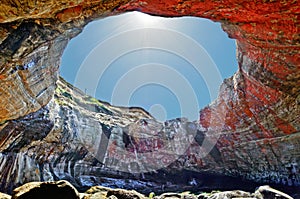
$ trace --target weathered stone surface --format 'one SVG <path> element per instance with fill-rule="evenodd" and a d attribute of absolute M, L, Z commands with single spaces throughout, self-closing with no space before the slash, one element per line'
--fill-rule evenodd
<path fill-rule="evenodd" d="M 68 38 L 59 27 L 55 27 L 57 24 L 53 21 L 49 19 L 49 26 L 40 25 L 33 21 L 16 22 L 2 25 L 0 31 L 10 31 L 10 33 L 3 38 L 0 47 L 1 51 L 0 52 L 0 91 L 1 95 L 0 102 L 0 121 L 14 119 L 32 112 L 36 111 L 49 102 L 56 87 L 55 83 L 58 78 L 58 69 L 60 58 L 68 40 Z M 76 30 L 74 30 L 72 34 L 76 34 Z M 14 30 L 12 26 L 17 26 Z"/>
<path fill-rule="evenodd" d="M 248 192 L 240 191 L 236 190 L 238 191 L 232 191 L 216 192 L 200 194 L 198 197 L 198 199 L 226 199 L 239 198 L 241 199 L 246 198 L 250 199 L 255 199 L 262 198 L 259 196 L 255 197 L 254 198 L 252 194 Z"/>
<path fill-rule="evenodd" d="M 166 193 L 162 194 L 159 196 L 155 196 L 154 199 L 198 199 L 198 196 L 194 194 L 191 194 L 187 192 L 183 193 Z"/>
<path fill-rule="evenodd" d="M 273 198 L 284 199 L 293 199 L 292 197 L 282 192 L 272 188 L 269 186 L 262 186 L 257 189 L 258 190 L 254 193 L 254 197 L 255 196 L 259 198 L 268 199 L 268 198 L 273 199 Z"/>
<path fill-rule="evenodd" d="M 215 191 L 211 193 L 203 193 L 198 196 L 198 199 L 233 199 L 237 198 L 242 199 L 276 199 L 293 199 L 293 197 L 289 196 L 289 195 L 277 190 L 272 188 L 269 186 L 261 186 L 254 192 L 256 193 L 251 193 L 238 190 L 233 191 L 215 192 Z"/>
<path fill-rule="evenodd" d="M 54 182 L 33 182 L 25 184 L 15 189 L 12 197 L 6 194 L 0 193 L 0 199 L 8 199 L 13 198 L 17 199 L 28 198 L 32 199 L 37 198 L 64 198 L 72 199 L 70 198 L 83 199 L 148 199 L 146 198 L 153 199 L 205 199 L 264 199 L 293 199 L 292 197 L 282 192 L 272 188 L 268 186 L 263 186 L 259 187 L 255 193 L 251 193 L 238 190 L 230 191 L 214 191 L 210 193 L 202 193 L 198 195 L 189 192 L 175 193 L 164 193 L 158 196 L 154 196 L 153 192 L 147 197 L 144 195 L 132 190 L 119 189 L 115 189 L 99 186 L 92 187 L 84 193 L 78 193 L 76 189 L 72 185 L 66 181 L 58 181 Z"/>
<path fill-rule="evenodd" d="M 153 118 L 141 109 L 116 108 L 85 95 L 80 91 L 65 82 L 58 82 L 59 86 L 56 90 L 55 98 L 45 107 L 36 112 L 19 119 L 10 121 L 1 126 L 0 130 L 1 140 L 0 148 L 1 152 L 0 157 L 2 166 L 0 175 L 1 183 L 1 189 L 7 191 L 17 185 L 32 181 L 37 181 L 65 179 L 71 180 L 75 185 L 79 186 L 89 184 L 89 182 L 81 184 L 80 179 L 84 181 L 85 175 L 96 175 L 98 178 L 100 174 L 92 174 L 94 171 L 90 168 L 100 169 L 106 154 L 106 149 L 109 143 L 108 139 L 114 128 L 124 128 L 130 124 L 137 122 L 140 118 L 147 119 Z M 112 142 L 123 142 L 123 138 L 115 137 Z M 89 181 L 93 182 L 93 178 L 87 177 Z M 95 158 L 99 158 L 99 162 Z"/>
<path fill-rule="evenodd" d="M 214 191 L 210 193 L 193 194 L 189 192 L 175 193 L 164 193 L 158 196 L 154 196 L 149 195 L 149 197 L 145 197 L 145 196 L 134 191 L 130 191 L 122 189 L 112 189 L 104 187 L 99 186 L 93 187 L 84 193 L 87 194 L 84 199 L 104 199 L 113 196 L 117 198 L 126 199 L 137 198 L 170 199 L 293 199 L 291 196 L 268 186 L 263 186 L 259 187 L 255 193 L 252 193 L 239 190 L 227 191 Z"/>
<path fill-rule="evenodd" d="M 105 1 L 89 0 L 85 1 L 79 0 L 71 0 L 49 1 L 40 1 L 24 0 L 20 2 L 16 1 L 3 0 L 0 9 L 0 23 L 7 23 L 24 19 L 35 19 L 39 22 L 40 19 L 57 19 L 63 23 L 69 22 L 73 20 L 79 19 L 90 18 L 97 16 L 106 15 L 121 5 L 123 5 L 130 0 Z"/>
<path fill-rule="evenodd" d="M 11 199 L 11 196 L 7 194 L 3 193 L 0 193 L 0 199 Z"/>
<path fill-rule="evenodd" d="M 8 190 L 17 185 L 34 180 L 47 180 L 70 179 L 79 186 L 96 183 L 104 164 L 113 175 L 118 174 L 117 170 L 136 173 L 155 170 L 157 167 L 169 165 L 167 171 L 185 168 L 197 171 L 206 171 L 238 176 L 262 182 L 272 182 L 287 185 L 299 185 L 300 145 L 299 141 L 300 117 L 300 82 L 299 5 L 298 1 L 243 1 L 233 0 L 215 1 L 211 0 L 197 1 L 193 0 L 181 1 L 174 0 L 114 1 L 35 1 L 26 0 L 22 1 L 2 1 L 0 9 L 0 130 L 1 186 L 2 190 Z M 233 77 L 224 81 L 217 99 L 201 111 L 199 125 L 182 119 L 174 120 L 161 124 L 141 110 L 120 109 L 98 102 L 63 84 L 56 92 L 56 98 L 52 99 L 56 84 L 60 57 L 69 39 L 77 35 L 88 22 L 95 18 L 128 11 L 137 10 L 162 16 L 194 16 L 203 17 L 222 22 L 223 28 L 231 37 L 237 39 L 239 69 Z"/>
<path fill-rule="evenodd" d="M 182 119 L 169 120 L 164 123 L 158 122 L 142 109 L 133 109 L 114 107 L 90 97 L 64 81 L 59 80 L 55 96 L 48 105 L 36 112 L 19 119 L 10 121 L 1 126 L 0 134 L 1 138 L 0 151 L 1 149 L 1 189 L 8 192 L 17 185 L 32 181 L 49 181 L 64 179 L 68 180 L 78 188 L 97 185 L 105 185 L 117 187 L 135 188 L 147 192 L 152 189 L 161 190 L 194 189 L 203 185 L 209 185 L 208 177 L 190 176 L 186 174 L 181 175 L 176 173 L 183 169 L 188 169 L 201 172 L 225 173 L 234 169 L 244 168 L 238 175 L 254 180 L 280 183 L 285 180 L 298 184 L 299 176 L 295 164 L 290 164 L 286 170 L 276 169 L 269 173 L 268 168 L 261 171 L 254 167 L 240 166 L 232 162 L 228 157 L 237 155 L 237 150 L 241 154 L 248 154 L 254 157 L 260 157 L 261 153 L 255 152 L 261 148 L 256 149 L 256 141 L 242 144 L 233 151 L 228 150 L 226 156 L 220 152 L 218 146 L 210 146 L 213 136 L 198 124 Z M 276 151 L 283 151 L 288 141 L 299 140 L 296 136 L 292 136 L 285 139 L 281 138 L 281 145 L 276 146 Z M 275 161 L 268 167 L 276 167 L 285 166 L 283 161 Z M 175 182 L 163 176 L 169 173 L 174 173 Z M 256 172 L 256 178 L 245 174 L 246 170 L 249 173 Z M 264 164 L 264 158 L 260 164 Z M 157 170 L 163 170 L 157 174 Z M 247 152 L 247 148 L 252 149 Z"/>
<path fill-rule="evenodd" d="M 17 188 L 13 191 L 12 198 L 13 199 L 41 199 L 39 198 L 51 199 L 55 198 L 60 199 L 79 199 L 79 195 L 77 191 L 69 182 L 65 181 L 59 181 L 55 182 L 34 182 L 28 183 L 22 186 Z"/>
<path fill-rule="evenodd" d="M 132 199 L 144 199 L 148 198 L 144 195 L 133 190 L 117 189 L 113 189 L 101 186 L 94 186 L 96 187 L 92 187 L 83 194 L 85 194 L 84 199 L 98 199 L 113 198 Z"/>
<path fill-rule="evenodd" d="M 51 1 L 45 2 L 25 0 L 21 2 L 17 1 L 2 1 L 0 9 L 0 90 L 0 122 L 17 118 L 38 110 L 49 102 L 53 95 L 58 77 L 58 70 L 60 63 L 60 59 L 68 40 L 77 35 L 88 22 L 97 17 L 106 16 L 113 10 L 120 5 L 128 1 Z"/>
<path fill-rule="evenodd" d="M 132 1 L 121 9 L 138 9 L 145 12 L 157 15 L 176 16 L 189 15 L 205 17 L 223 22 L 223 29 L 233 38 L 237 38 L 239 69 L 233 77 L 225 80 L 221 87 L 218 99 L 207 107 L 200 111 L 200 124 L 209 132 L 209 136 L 213 139 L 219 137 L 217 147 L 222 157 L 223 164 L 227 168 L 225 172 L 229 174 L 246 176 L 251 179 L 261 179 L 267 176 L 271 179 L 275 179 L 274 170 L 289 171 L 291 176 L 299 172 L 299 150 L 294 150 L 298 145 L 299 141 L 300 115 L 299 101 L 300 69 L 300 56 L 299 51 L 300 47 L 298 30 L 299 22 L 296 13 L 299 13 L 299 3 L 295 1 L 221 1 L 172 1 L 148 0 L 144 1 Z M 287 179 L 280 182 L 286 184 L 293 184 L 292 179 Z"/>
<path fill-rule="evenodd" d="M 114 196 L 118 198 L 129 199 L 143 199 L 147 198 L 143 195 L 133 190 L 129 191 L 120 189 L 114 189 L 116 190 L 111 190 L 107 192 L 107 197 Z"/>

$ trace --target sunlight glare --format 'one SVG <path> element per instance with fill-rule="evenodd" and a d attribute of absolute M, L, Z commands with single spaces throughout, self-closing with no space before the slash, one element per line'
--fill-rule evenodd
<path fill-rule="evenodd" d="M 133 14 L 135 19 L 136 19 L 136 22 L 139 22 L 137 23 L 147 27 L 153 25 L 157 25 L 157 24 L 159 21 L 159 17 L 152 16 L 147 14 L 135 11 Z"/>

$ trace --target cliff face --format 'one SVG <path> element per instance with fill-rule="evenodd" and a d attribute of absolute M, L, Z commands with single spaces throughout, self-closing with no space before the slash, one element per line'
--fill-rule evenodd
<path fill-rule="evenodd" d="M 122 1 L 100 2 L 58 1 L 50 1 L 46 3 L 37 1 L 3 1 L 0 10 L 0 20 L 1 24 L 0 29 L 0 91 L 1 95 L 0 116 L 0 121 L 15 119 L 19 117 L 38 110 L 43 106 L 47 104 L 52 97 L 55 89 L 55 83 L 58 78 L 58 70 L 60 63 L 60 58 L 69 39 L 77 35 L 88 22 L 96 17 L 106 16 L 117 6 L 125 3 Z"/>
<path fill-rule="evenodd" d="M 61 79 L 57 83 L 54 97 L 46 106 L 35 112 L 18 119 L 9 121 L 1 126 L 0 133 L 1 190 L 9 193 L 16 186 L 32 181 L 67 180 L 79 188 L 101 184 L 104 185 L 139 189 L 141 191 L 162 190 L 161 185 L 171 183 L 171 187 L 178 189 L 176 183 L 192 188 L 212 185 L 217 188 L 216 184 L 203 180 L 207 178 L 202 173 L 236 175 L 247 179 L 271 183 L 286 183 L 286 185 L 299 185 L 299 175 L 297 167 L 299 148 L 291 148 L 288 152 L 285 147 L 296 147 L 299 141 L 299 134 L 278 139 L 269 139 L 259 140 L 245 130 L 245 135 L 242 139 L 253 139 L 249 142 L 241 141 L 230 147 L 220 141 L 214 145 L 218 137 L 230 136 L 229 131 L 218 132 L 206 129 L 197 122 L 190 122 L 184 119 L 175 119 L 162 123 L 158 122 L 142 109 L 114 107 L 86 95 Z M 199 175 L 179 174 L 183 170 L 199 171 Z M 229 188 L 237 188 L 230 185 L 225 185 Z M 265 149 L 264 154 L 259 150 Z M 295 158 L 291 162 L 289 158 Z M 232 180 L 228 178 L 227 183 Z M 194 184 L 190 183 L 195 179 Z"/>
<path fill-rule="evenodd" d="M 3 1 L 0 10 L 0 55 L 0 122 L 1 178 L 3 189 L 29 181 L 68 178 L 79 184 L 92 184 L 104 169 L 113 175 L 117 174 L 116 170 L 135 173 L 153 171 L 161 166 L 168 166 L 167 171 L 184 168 L 199 171 L 210 171 L 243 177 L 248 179 L 292 185 L 299 185 L 300 145 L 299 141 L 300 117 L 300 103 L 299 26 L 298 17 L 300 9 L 298 1 L 238 1 L 234 0 L 218 1 L 207 0 L 201 1 L 154 0 L 144 1 L 46 1 Z M 60 83 L 56 90 L 60 57 L 69 39 L 77 35 L 88 22 L 99 17 L 129 11 L 136 10 L 162 16 L 193 16 L 204 17 L 221 22 L 224 30 L 233 38 L 237 39 L 239 69 L 233 77 L 224 81 L 217 99 L 201 111 L 199 123 L 192 123 L 181 119 L 159 123 L 142 110 L 137 109 L 131 110 L 109 106 L 89 98 L 65 83 Z M 55 89 L 57 94 L 52 99 Z"/>
<path fill-rule="evenodd" d="M 0 177 L 2 190 L 8 190 L 17 185 L 30 181 L 38 181 L 63 179 L 67 179 L 79 186 L 85 186 L 87 183 L 80 183 L 87 176 L 102 176 L 96 171 L 101 169 L 109 142 L 109 137 L 113 138 L 113 142 L 123 142 L 122 128 L 128 128 L 128 125 L 138 122 L 141 118 L 154 120 L 154 119 L 141 109 L 133 109 L 117 108 L 100 102 L 95 99 L 85 95 L 80 91 L 63 81 L 58 81 L 58 86 L 56 90 L 54 98 L 44 107 L 36 112 L 19 119 L 10 121 L 1 126 L 1 145 L 0 149 L 2 152 L 0 157 L 2 167 Z M 90 177 L 86 178 L 91 181 Z"/>
<path fill-rule="evenodd" d="M 299 158 L 299 134 L 269 139 L 258 139 L 251 134 L 250 127 L 245 127 L 244 136 L 239 140 L 231 140 L 230 136 L 235 134 L 228 131 L 218 132 L 205 128 L 196 121 L 190 122 L 184 119 L 176 119 L 160 123 L 143 110 L 138 108 L 129 108 L 115 107 L 86 95 L 61 79 L 57 83 L 54 96 L 47 105 L 36 112 L 27 115 L 16 120 L 11 120 L 0 126 L 0 134 L 1 190 L 8 193 L 15 187 L 31 181 L 49 181 L 66 179 L 79 188 L 98 185 L 102 185 L 139 190 L 146 193 L 154 190 L 158 192 L 168 190 L 172 191 L 185 188 L 198 190 L 210 186 L 220 190 L 220 181 L 213 176 L 206 175 L 217 174 L 238 176 L 250 180 L 288 185 L 299 185 L 299 175 L 297 165 Z M 226 179 L 226 185 L 221 185 L 229 189 L 237 189 L 235 184 L 241 180 Z M 182 170 L 198 172 L 198 174 L 182 173 Z M 255 185 L 243 182 L 244 187 Z M 236 141 L 231 146 L 227 145 L 229 141 Z M 168 184 L 164 189 L 163 184 Z M 292 193 L 298 193 L 294 189 Z"/>

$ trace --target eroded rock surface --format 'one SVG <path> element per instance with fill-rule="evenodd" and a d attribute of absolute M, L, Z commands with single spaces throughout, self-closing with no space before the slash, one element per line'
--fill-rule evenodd
<path fill-rule="evenodd" d="M 292 199 L 292 197 L 282 192 L 272 188 L 268 186 L 259 187 L 255 193 L 246 192 L 238 190 L 220 192 L 222 191 L 214 191 L 210 193 L 206 193 L 196 194 L 188 192 L 182 192 L 166 193 L 156 196 L 154 192 L 153 192 L 147 196 L 137 192 L 133 190 L 115 189 L 105 187 L 101 186 L 96 186 L 92 187 L 83 193 L 78 193 L 76 189 L 67 181 L 56 181 L 52 182 L 33 182 L 25 184 L 23 186 L 16 188 L 13 192 L 12 197 L 6 194 L 0 193 L 0 198 L 3 199 L 36 199 L 41 198 L 50 199 L 54 198 L 63 199 L 67 198 L 70 199 L 134 199 L 192 199 L 233 199 L 237 198 L 241 199 L 245 198 L 246 199 Z M 261 193 L 263 189 L 264 193 Z"/>
<path fill-rule="evenodd" d="M 2 190 L 9 190 L 17 185 L 32 181 L 37 181 L 67 179 L 74 183 L 77 187 L 84 186 L 90 186 L 105 182 L 104 177 L 122 176 L 123 174 L 139 176 L 143 173 L 152 172 L 171 165 L 170 169 L 193 168 L 197 170 L 197 166 L 200 161 L 203 169 L 209 170 L 216 167 L 216 172 L 224 169 L 219 166 L 223 159 L 217 148 L 210 146 L 200 147 L 206 136 L 197 122 L 189 122 L 183 119 L 176 119 L 162 123 L 158 122 L 142 109 L 114 107 L 86 95 L 63 80 L 59 80 L 54 97 L 48 105 L 36 112 L 19 119 L 10 121 L 2 125 L 0 130 L 1 140 L 0 146 L 2 171 L 0 175 Z M 199 150 L 203 152 L 198 154 Z"/>
<path fill-rule="evenodd" d="M 246 142 L 236 146 L 236 150 L 228 150 L 224 154 L 224 147 L 219 145 L 214 133 L 209 132 L 197 122 L 190 122 L 184 118 L 176 119 L 160 123 L 142 109 L 115 107 L 86 95 L 60 78 L 54 97 L 48 105 L 36 112 L 19 119 L 10 121 L 2 125 L 0 131 L 1 139 L 0 148 L 2 152 L 0 157 L 1 163 L 1 189 L 8 192 L 18 185 L 33 181 L 39 181 L 68 180 L 77 187 L 81 188 L 98 185 L 104 185 L 122 188 L 133 188 L 147 192 L 152 189 L 160 190 L 189 189 L 212 185 L 216 187 L 206 176 L 196 175 L 178 174 L 183 169 L 201 172 L 232 175 L 232 174 L 256 181 L 289 185 L 299 185 L 297 162 L 292 163 L 281 161 L 268 162 L 264 159 L 256 160 L 257 157 L 261 158 L 260 148 L 256 147 L 258 141 Z M 286 157 L 291 155 L 289 151 L 285 152 L 285 147 L 298 140 L 297 135 L 289 137 L 281 137 L 280 142 L 272 152 L 287 153 Z M 249 163 L 256 161 L 259 167 L 245 165 L 247 160 L 243 160 L 243 164 L 235 164 L 242 159 L 233 161 L 230 157 L 249 156 Z M 177 180 L 173 182 L 168 174 L 173 174 Z M 275 168 L 270 171 L 269 167 Z M 295 148 L 294 151 L 300 150 Z"/>
<path fill-rule="evenodd" d="M 217 1 L 208 0 L 200 1 L 154 0 L 137 1 L 45 1 L 24 1 L 2 1 L 0 9 L 0 123 L 0 148 L 1 182 L 2 190 L 10 190 L 15 186 L 34 180 L 48 180 L 69 179 L 78 184 L 93 184 L 103 169 L 116 175 L 118 169 L 124 172 L 137 173 L 154 170 L 161 166 L 169 165 L 169 170 L 186 168 L 197 171 L 206 171 L 238 176 L 257 181 L 279 183 L 285 185 L 299 185 L 300 145 L 299 141 L 300 113 L 299 18 L 299 1 L 239 1 L 235 0 Z M 221 22 L 225 31 L 233 38 L 237 38 L 239 69 L 233 77 L 225 80 L 221 87 L 219 97 L 211 104 L 200 111 L 200 121 L 195 123 L 182 119 L 174 120 L 161 124 L 142 110 L 134 110 L 111 107 L 86 96 L 65 83 L 57 83 L 61 86 L 56 88 L 60 58 L 69 39 L 77 35 L 88 22 L 96 18 L 124 12 L 130 10 L 136 10 L 162 16 L 193 16 L 204 17 Z M 56 97 L 52 97 L 56 89 Z"/>
<path fill-rule="evenodd" d="M 17 188 L 13 191 L 12 198 L 13 199 L 38 199 L 42 198 L 49 199 L 55 198 L 60 199 L 80 199 L 79 194 L 77 191 L 69 182 L 65 181 L 59 181 L 55 182 L 34 182 L 28 183 L 22 186 Z"/>
<path fill-rule="evenodd" d="M 73 1 L 50 1 L 46 3 L 37 1 L 2 1 L 0 9 L 0 89 L 1 96 L 0 101 L 0 122 L 17 118 L 38 110 L 49 102 L 53 95 L 58 77 L 58 71 L 60 63 L 60 59 L 68 41 L 79 33 L 87 23 L 96 17 L 106 16 L 115 8 L 124 3 L 123 1 L 108 1 L 104 2 L 94 1 L 89 2 Z"/>

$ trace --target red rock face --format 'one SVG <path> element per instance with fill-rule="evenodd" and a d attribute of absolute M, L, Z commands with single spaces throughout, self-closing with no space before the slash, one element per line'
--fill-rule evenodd
<path fill-rule="evenodd" d="M 233 0 L 221 1 L 171 1 L 150 0 L 148 1 L 132 1 L 119 9 L 124 10 L 137 10 L 148 13 L 163 16 L 195 16 L 208 18 L 222 23 L 224 30 L 228 33 L 230 37 L 236 39 L 238 43 L 240 73 L 243 74 L 247 82 L 246 86 L 250 88 L 248 92 L 259 98 L 261 102 L 268 105 L 276 102 L 282 95 L 287 94 L 296 97 L 299 92 L 300 57 L 299 53 L 300 47 L 300 41 L 298 15 L 300 11 L 300 7 L 298 1 L 237 1 Z M 245 65 L 244 58 L 252 61 L 255 66 L 248 63 Z M 268 86 L 268 89 L 257 88 Z M 252 91 L 251 87 L 256 87 Z M 265 96 L 272 95 L 268 97 Z"/>
<path fill-rule="evenodd" d="M 295 143 L 289 135 L 293 134 L 298 137 L 300 126 L 300 103 L 299 99 L 300 87 L 300 40 L 298 15 L 300 11 L 299 1 L 238 1 L 234 0 L 220 1 L 181 1 L 169 0 L 165 1 L 155 0 L 132 1 L 119 9 L 136 10 L 160 16 L 178 16 L 189 15 L 208 18 L 222 23 L 223 29 L 232 38 L 237 39 L 239 69 L 235 75 L 223 83 L 218 99 L 213 103 L 200 111 L 200 124 L 215 134 L 221 133 L 217 146 L 225 158 L 235 150 L 237 155 L 227 157 L 241 166 L 245 162 L 255 168 L 262 164 L 253 157 L 265 159 L 271 164 L 285 157 L 280 167 L 285 167 L 290 163 L 297 162 L 299 165 L 299 150 L 294 156 L 289 158 L 283 153 L 290 147 L 295 147 Z M 254 157 L 249 150 L 262 155 Z M 253 160 L 249 161 L 240 160 L 244 158 Z M 250 146 L 249 142 L 253 142 L 253 146 Z"/>
<path fill-rule="evenodd" d="M 154 0 L 144 1 L 132 1 L 119 9 L 124 10 L 137 10 L 148 13 L 163 16 L 182 16 L 187 15 L 192 16 L 203 17 L 222 22 L 223 27 L 230 37 L 236 39 L 238 44 L 238 52 L 239 70 L 233 78 L 224 83 L 226 88 L 221 90 L 218 100 L 215 103 L 200 111 L 200 123 L 205 127 L 219 131 L 228 130 L 233 131 L 237 131 L 245 126 L 254 125 L 256 129 L 251 131 L 259 138 L 272 138 L 282 135 L 287 135 L 299 132 L 299 116 L 300 68 L 300 40 L 298 15 L 300 11 L 300 7 L 298 1 L 237 1 L 233 0 L 223 1 L 180 1 L 170 0 L 166 1 Z"/>

